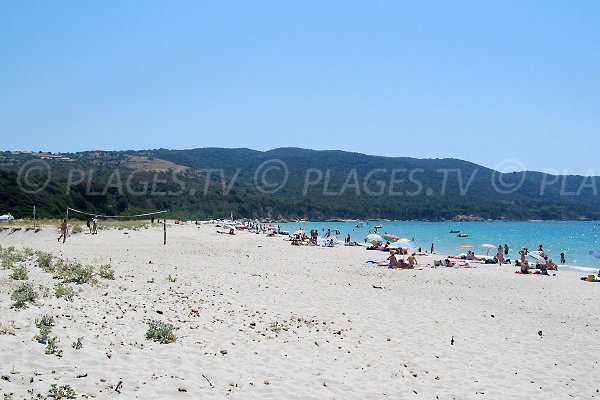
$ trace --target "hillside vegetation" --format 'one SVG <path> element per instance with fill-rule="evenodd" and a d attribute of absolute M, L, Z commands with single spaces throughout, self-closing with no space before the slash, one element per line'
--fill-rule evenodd
<path fill-rule="evenodd" d="M 600 204 L 598 197 L 599 177 L 555 176 L 534 172 L 503 174 L 469 162 L 453 159 L 416 159 L 408 157 L 390 158 L 338 151 L 317 151 L 293 148 L 284 148 L 263 152 L 247 149 L 202 148 L 189 150 L 101 151 L 67 154 L 73 161 L 41 160 L 34 155 L 3 153 L 0 168 L 0 213 L 10 212 L 16 217 L 29 217 L 35 204 L 39 217 L 61 217 L 68 205 L 79 210 L 108 215 L 133 214 L 168 209 L 173 217 L 200 219 L 228 217 L 232 211 L 237 218 L 293 219 L 412 219 L 435 220 L 464 218 L 483 219 L 600 219 Z M 26 173 L 29 164 L 44 162 L 48 167 Z M 23 190 L 24 175 L 29 186 Z"/>

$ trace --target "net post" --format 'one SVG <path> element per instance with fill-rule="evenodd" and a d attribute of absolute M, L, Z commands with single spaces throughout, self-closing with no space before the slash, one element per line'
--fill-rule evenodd
<path fill-rule="evenodd" d="M 66 223 L 65 234 L 64 241 L 66 241 L 67 236 L 68 232 L 69 214 L 69 208 L 67 205 L 66 214 Z"/>
<path fill-rule="evenodd" d="M 164 218 L 163 221 L 164 238 L 164 245 L 168 244 L 167 243 L 167 237 L 166 222 L 166 218 Z"/>

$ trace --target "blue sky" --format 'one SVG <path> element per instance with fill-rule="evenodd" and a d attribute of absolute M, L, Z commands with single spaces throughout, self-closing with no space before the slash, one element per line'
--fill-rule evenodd
<path fill-rule="evenodd" d="M 378 1 L 370 2 L 329 1 L 215 2 L 189 1 L 5 1 L 0 3 L 0 131 L 3 150 L 41 150 L 60 151 L 214 147 L 247 147 L 262 150 L 287 146 L 321 149 L 338 149 L 379 155 L 429 158 L 456 157 L 495 168 L 509 158 L 528 169 L 600 175 L 596 145 L 600 126 L 600 1 L 489 1 L 429 2 Z"/>

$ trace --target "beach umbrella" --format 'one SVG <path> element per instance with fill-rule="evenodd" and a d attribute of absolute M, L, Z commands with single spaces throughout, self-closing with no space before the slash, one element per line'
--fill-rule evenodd
<path fill-rule="evenodd" d="M 529 252 L 527 255 L 539 263 L 546 263 L 546 260 L 537 252 Z"/>
<path fill-rule="evenodd" d="M 492 249 L 496 249 L 496 246 L 492 244 L 483 244 L 480 246 L 488 249 L 486 255 L 489 255 L 489 250 Z"/>
<path fill-rule="evenodd" d="M 410 249 L 415 248 L 415 245 L 413 243 L 409 242 L 404 242 L 398 241 L 393 243 L 388 246 L 390 248 L 396 248 Z"/>
<path fill-rule="evenodd" d="M 293 235 L 297 235 L 301 236 L 305 234 L 305 231 L 302 229 L 301 229 L 297 230 L 297 231 L 293 233 Z"/>
<path fill-rule="evenodd" d="M 469 249 L 474 247 L 473 245 L 469 244 L 466 244 L 459 246 L 459 248 L 464 249 Z"/>
<path fill-rule="evenodd" d="M 379 243 L 383 242 L 383 238 L 380 235 L 376 234 L 369 234 L 367 237 L 367 241 L 372 243 L 374 242 Z"/>

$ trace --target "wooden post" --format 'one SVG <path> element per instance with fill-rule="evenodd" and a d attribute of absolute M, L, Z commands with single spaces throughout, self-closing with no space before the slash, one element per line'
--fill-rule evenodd
<path fill-rule="evenodd" d="M 66 216 L 66 227 L 64 240 L 65 242 L 68 234 L 69 213 L 69 209 L 67 205 Z"/>
<path fill-rule="evenodd" d="M 167 238 L 166 221 L 166 217 L 163 221 L 164 233 L 164 245 L 168 244 L 167 243 Z"/>
<path fill-rule="evenodd" d="M 36 207 L 34 204 L 33 209 L 33 225 L 35 229 L 36 226 Z"/>

